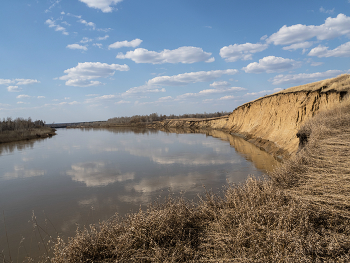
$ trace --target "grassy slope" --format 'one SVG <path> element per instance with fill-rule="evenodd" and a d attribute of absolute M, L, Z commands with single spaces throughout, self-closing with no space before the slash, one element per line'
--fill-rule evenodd
<path fill-rule="evenodd" d="M 350 142 L 350 103 L 344 104 L 340 107 L 317 115 L 299 131 L 308 141 L 300 151 L 271 174 L 271 180 L 260 181 L 253 178 L 248 179 L 246 183 L 240 186 L 227 186 L 224 199 L 209 194 L 199 203 L 194 204 L 181 199 L 168 199 L 162 204 L 154 204 L 147 210 L 122 219 L 116 217 L 107 222 L 85 229 L 78 230 L 76 235 L 66 243 L 59 239 L 52 248 L 50 262 L 199 262 L 350 262 L 350 218 L 349 214 L 350 172 L 349 150 Z"/>

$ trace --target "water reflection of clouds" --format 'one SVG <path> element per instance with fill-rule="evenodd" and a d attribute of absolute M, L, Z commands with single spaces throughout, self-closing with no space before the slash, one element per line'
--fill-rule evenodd
<path fill-rule="evenodd" d="M 4 178 L 7 179 L 26 178 L 32 177 L 45 175 L 46 171 L 45 170 L 27 169 L 23 166 L 15 165 L 14 167 L 14 171 L 12 172 L 8 172 L 4 174 Z"/>
<path fill-rule="evenodd" d="M 70 176 L 71 176 L 73 181 L 82 182 L 88 187 L 105 186 L 109 184 L 117 182 L 121 182 L 129 180 L 133 180 L 135 176 L 135 173 L 131 172 L 126 173 L 122 174 L 119 169 L 115 165 L 104 162 L 87 162 L 83 163 L 77 163 L 72 165 L 70 170 L 65 173 Z"/>
<path fill-rule="evenodd" d="M 188 134 L 186 134 L 184 135 L 186 136 L 182 135 L 178 137 L 177 138 L 178 142 L 183 144 L 190 145 L 202 144 L 204 136 L 199 138 L 197 137 L 192 136 Z M 197 133 L 196 135 L 198 135 Z"/>
<path fill-rule="evenodd" d="M 126 190 L 130 191 L 134 190 L 137 192 L 147 193 L 151 193 L 163 189 L 170 189 L 171 191 L 178 192 L 182 191 L 184 192 L 193 191 L 197 192 L 202 188 L 202 184 L 200 183 L 203 179 L 203 174 L 196 172 L 191 172 L 186 175 L 166 176 L 158 177 L 154 178 L 144 179 L 137 183 L 135 182 L 126 186 Z"/>
<path fill-rule="evenodd" d="M 207 153 L 205 153 L 200 149 L 194 152 L 174 152 L 171 146 L 164 147 L 160 147 L 156 148 L 150 141 L 136 144 L 131 142 L 127 142 L 123 141 L 124 150 L 132 155 L 136 156 L 147 157 L 154 162 L 160 164 L 164 165 L 175 164 L 180 164 L 188 166 L 209 165 L 234 164 L 241 162 L 239 159 L 233 159 L 231 154 L 230 156 L 231 151 L 230 147 L 226 144 L 218 145 L 210 144 L 204 145 L 207 147 L 213 148 L 214 153 L 208 153 L 208 151 L 203 151 Z M 203 140 L 198 141 L 194 143 L 203 145 Z M 182 144 L 185 141 L 181 141 Z"/>
<path fill-rule="evenodd" d="M 221 176 L 221 174 L 216 172 L 210 173 L 210 177 L 207 177 L 201 173 L 197 172 L 191 172 L 186 175 L 180 174 L 173 176 L 164 176 L 153 178 L 145 178 L 138 182 L 134 182 L 129 184 L 125 187 L 126 192 L 118 196 L 118 201 L 126 203 L 141 204 L 145 205 L 149 204 L 153 200 L 155 200 L 155 196 L 167 195 L 173 193 L 177 194 L 181 192 L 186 195 L 188 194 L 192 195 L 202 193 L 205 191 L 204 185 L 208 186 L 212 185 L 211 183 L 218 180 L 218 176 Z"/>
<path fill-rule="evenodd" d="M 188 166 L 209 165 L 235 164 L 241 162 L 238 160 L 232 159 L 232 157 L 230 156 L 221 156 L 206 154 L 185 153 L 180 156 L 151 156 L 151 159 L 155 162 L 159 164 L 167 164 L 165 165 L 174 164 L 180 164 Z"/>
<path fill-rule="evenodd" d="M 224 144 L 216 140 L 217 141 L 213 141 L 209 140 L 207 141 L 203 141 L 202 144 L 204 147 L 213 149 L 216 153 L 220 153 L 227 154 L 231 152 L 231 150 L 227 143 Z"/>
<path fill-rule="evenodd" d="M 91 197 L 93 198 L 85 199 L 78 201 L 78 204 L 82 206 L 90 206 L 96 204 L 98 200 L 97 199 L 96 197 Z"/>

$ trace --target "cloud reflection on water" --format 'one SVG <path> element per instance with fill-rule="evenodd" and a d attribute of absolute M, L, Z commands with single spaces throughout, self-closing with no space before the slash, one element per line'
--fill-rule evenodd
<path fill-rule="evenodd" d="M 88 187 L 105 186 L 117 182 L 121 182 L 129 180 L 133 180 L 135 176 L 135 172 L 130 172 L 122 174 L 118 168 L 114 165 L 108 165 L 108 163 L 100 161 L 101 162 L 92 162 L 78 163 L 71 165 L 71 170 L 67 171 L 66 174 L 72 177 L 72 181 L 82 182 Z"/>
<path fill-rule="evenodd" d="M 45 170 L 27 169 L 23 166 L 17 165 L 14 166 L 14 171 L 12 172 L 8 172 L 4 174 L 4 178 L 7 179 L 8 179 L 27 178 L 32 177 L 45 175 L 46 171 Z"/>

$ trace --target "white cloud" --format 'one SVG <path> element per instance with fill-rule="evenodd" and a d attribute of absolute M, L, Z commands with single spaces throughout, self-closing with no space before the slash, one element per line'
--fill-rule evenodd
<path fill-rule="evenodd" d="M 91 22 L 87 22 L 86 20 L 82 19 L 81 19 L 77 21 L 87 26 L 93 27 L 92 28 L 94 31 L 96 27 L 95 23 Z"/>
<path fill-rule="evenodd" d="M 166 49 L 160 52 L 150 51 L 146 49 L 138 48 L 133 51 L 128 51 L 126 54 L 120 53 L 115 57 L 122 60 L 127 58 L 132 60 L 137 63 L 150 63 L 154 64 L 171 63 L 180 63 L 189 64 L 203 61 L 208 62 L 212 62 L 216 59 L 210 57 L 212 53 L 204 52 L 202 48 L 195 47 L 189 46 L 184 46 L 174 50 L 168 50 Z"/>
<path fill-rule="evenodd" d="M 98 81 L 85 80 L 81 79 L 70 79 L 72 80 L 67 80 L 65 84 L 68 86 L 75 86 L 82 87 L 97 86 L 102 85 L 102 83 Z"/>
<path fill-rule="evenodd" d="M 81 15 L 76 15 L 69 13 L 65 14 L 68 16 L 75 17 L 81 19 Z"/>
<path fill-rule="evenodd" d="M 192 97 L 198 97 L 210 95 L 215 94 L 225 93 L 230 92 L 234 92 L 246 90 L 245 88 L 239 87 L 232 87 L 228 88 L 212 89 L 207 89 L 200 91 L 197 93 L 187 93 L 177 96 L 175 100 L 179 100 L 186 99 Z"/>
<path fill-rule="evenodd" d="M 215 59 L 216 58 L 212 57 L 210 58 L 204 62 L 208 63 L 211 63 L 215 61 Z"/>
<path fill-rule="evenodd" d="M 31 96 L 23 94 L 19 95 L 16 97 L 17 99 L 26 98 L 30 98 Z"/>
<path fill-rule="evenodd" d="M 9 79 L 0 79 L 0 85 L 6 85 L 14 83 L 14 81 Z"/>
<path fill-rule="evenodd" d="M 54 2 L 49 8 L 45 10 L 45 13 L 51 12 L 51 9 L 61 2 L 61 0 L 58 0 Z"/>
<path fill-rule="evenodd" d="M 39 96 L 36 98 L 40 99 L 44 99 L 46 97 L 44 96 Z"/>
<path fill-rule="evenodd" d="M 184 93 L 186 94 L 178 95 L 175 100 L 177 101 L 179 100 L 183 100 L 188 98 L 200 96 L 199 95 L 198 93 Z"/>
<path fill-rule="evenodd" d="M 324 62 L 311 62 L 311 64 L 309 65 L 314 66 L 319 66 L 324 64 Z"/>
<path fill-rule="evenodd" d="M 312 42 L 304 42 L 300 43 L 296 43 L 289 46 L 283 47 L 283 50 L 289 50 L 304 49 L 309 48 L 312 44 Z"/>
<path fill-rule="evenodd" d="M 234 97 L 236 96 L 228 95 L 226 96 L 224 96 L 219 99 L 220 100 L 228 100 L 236 98 Z"/>
<path fill-rule="evenodd" d="M 111 12 L 113 11 L 113 7 L 110 6 L 115 5 L 118 3 L 123 1 L 121 0 L 79 0 L 79 1 L 84 3 L 88 5 L 88 7 L 92 8 L 99 9 L 103 12 L 106 13 Z"/>
<path fill-rule="evenodd" d="M 321 6 L 319 10 L 321 13 L 332 14 L 334 13 L 335 8 L 331 9 L 332 10 L 327 10 Z"/>
<path fill-rule="evenodd" d="M 121 100 L 115 103 L 116 104 L 128 104 L 132 102 L 129 101 Z"/>
<path fill-rule="evenodd" d="M 122 94 L 122 96 L 135 95 L 135 94 L 144 93 L 156 93 L 163 92 L 167 91 L 163 88 L 160 88 L 156 86 L 150 85 L 144 85 L 140 86 L 131 88 Z"/>
<path fill-rule="evenodd" d="M 240 59 L 243 60 L 251 60 L 252 58 L 252 54 L 263 51 L 267 48 L 268 48 L 268 44 L 259 44 L 261 43 L 254 44 L 250 43 L 247 43 L 243 44 L 237 44 L 226 46 L 220 49 L 220 56 L 226 60 L 224 61 L 230 62 L 234 62 Z"/>
<path fill-rule="evenodd" d="M 84 96 L 93 97 L 98 96 L 100 94 L 88 94 Z"/>
<path fill-rule="evenodd" d="M 32 79 L 15 79 L 16 83 L 16 85 L 25 85 L 37 83 L 40 83 L 40 81 Z"/>
<path fill-rule="evenodd" d="M 167 96 L 165 97 L 161 97 L 157 100 L 160 102 L 169 101 L 169 100 L 173 100 L 173 97 L 171 96 Z"/>
<path fill-rule="evenodd" d="M 98 102 L 104 100 L 110 100 L 121 97 L 118 95 L 108 94 L 110 95 L 104 95 L 93 98 L 87 99 L 86 98 L 85 103 L 93 103 Z M 93 95 L 95 94 L 90 94 Z"/>
<path fill-rule="evenodd" d="M 231 84 L 226 81 L 215 81 L 217 82 L 213 82 L 213 83 L 209 85 L 212 87 L 221 89 L 219 88 L 226 88 L 230 86 L 230 85 Z"/>
<path fill-rule="evenodd" d="M 303 73 L 292 75 L 293 74 L 285 75 L 278 75 L 273 78 L 269 80 L 273 85 L 277 85 L 287 83 L 292 83 L 296 84 L 305 83 L 312 81 L 315 81 L 327 78 L 332 78 L 338 76 L 338 75 L 343 73 L 343 71 L 339 70 L 329 70 L 325 72 L 319 72 L 307 74 L 308 73 Z"/>
<path fill-rule="evenodd" d="M 350 55 L 350 41 L 339 46 L 332 50 L 328 50 L 328 47 L 320 45 L 319 46 L 314 48 L 309 52 L 308 56 L 316 56 L 321 58 L 322 57 L 349 57 Z"/>
<path fill-rule="evenodd" d="M 71 45 L 67 45 L 66 48 L 73 49 L 78 49 L 86 51 L 88 50 L 86 46 L 84 46 L 77 44 L 69 44 Z"/>
<path fill-rule="evenodd" d="M 206 89 L 199 92 L 200 95 L 206 95 L 210 94 L 221 93 L 235 91 L 240 91 L 245 90 L 244 88 L 240 87 L 231 87 L 229 88 L 212 89 Z"/>
<path fill-rule="evenodd" d="M 94 43 L 93 46 L 96 46 L 101 49 L 103 45 L 100 43 Z"/>
<path fill-rule="evenodd" d="M 293 25 L 288 27 L 285 25 L 277 32 L 273 34 L 267 39 L 267 44 L 272 42 L 276 45 L 291 45 L 289 44 L 304 42 L 315 37 L 319 40 L 323 40 L 330 39 L 344 35 L 350 37 L 350 18 L 343 14 L 337 14 L 339 15 L 335 18 L 328 17 L 325 21 L 325 23 L 319 26 L 311 25 L 308 26 L 300 24 Z"/>
<path fill-rule="evenodd" d="M 144 40 L 139 39 L 135 39 L 131 41 L 126 41 L 126 40 L 124 41 L 116 42 L 112 44 L 109 45 L 108 49 L 116 49 L 124 47 L 134 47 L 134 48 L 140 45 L 143 41 Z M 102 38 L 101 40 L 103 40 Z"/>
<path fill-rule="evenodd" d="M 110 37 L 108 36 L 110 35 L 106 35 L 103 37 L 98 37 L 97 39 L 98 41 L 105 40 Z"/>
<path fill-rule="evenodd" d="M 92 41 L 94 40 L 86 37 L 82 37 L 84 38 L 79 42 L 82 43 L 87 43 Z"/>
<path fill-rule="evenodd" d="M 94 98 L 97 99 L 110 99 L 118 97 L 115 95 L 110 94 L 112 95 L 105 95 L 98 97 Z"/>
<path fill-rule="evenodd" d="M 105 33 L 110 31 L 114 29 L 110 28 L 97 28 L 96 30 L 98 31 L 105 32 Z"/>
<path fill-rule="evenodd" d="M 272 90 L 264 90 L 257 92 L 247 93 L 243 96 L 254 96 L 262 94 L 268 95 L 266 94 L 270 93 L 274 93 L 279 91 L 283 89 L 280 88 L 276 88 Z"/>
<path fill-rule="evenodd" d="M 48 19 L 45 21 L 45 25 L 46 23 L 50 28 L 54 28 L 56 32 L 57 31 L 63 32 L 61 33 L 65 35 L 69 35 L 69 34 L 64 27 L 61 26 L 56 24 L 54 20 L 50 19 Z"/>
<path fill-rule="evenodd" d="M 71 26 L 72 25 L 65 21 L 62 21 L 62 25 L 63 24 L 67 26 Z"/>
<path fill-rule="evenodd" d="M 22 90 L 22 89 L 17 86 L 8 86 L 7 89 L 9 92 L 18 92 Z"/>
<path fill-rule="evenodd" d="M 78 86 L 83 87 L 100 85 L 101 83 L 98 81 L 94 81 L 91 79 L 102 78 L 106 78 L 114 75 L 115 71 L 128 71 L 129 67 L 125 64 L 123 65 L 115 64 L 111 64 L 96 62 L 86 62 L 84 63 L 78 63 L 78 66 L 65 70 L 64 73 L 68 75 L 65 75 L 58 78 L 61 80 L 66 80 L 66 85 L 71 86 Z"/>
<path fill-rule="evenodd" d="M 211 81 L 222 76 L 223 75 L 233 75 L 235 74 L 239 71 L 235 69 L 228 69 L 226 70 L 220 70 L 204 71 L 185 73 L 177 75 L 171 76 L 162 76 L 156 77 L 148 81 L 149 86 L 150 85 L 156 85 L 177 86 L 186 85 L 190 83 L 205 82 Z"/>
<path fill-rule="evenodd" d="M 40 83 L 41 82 L 35 79 L 0 79 L 0 85 L 4 85 L 15 84 L 18 86 L 19 85 L 27 85 L 36 83 Z"/>
<path fill-rule="evenodd" d="M 247 73 L 260 73 L 264 72 L 268 73 L 279 72 L 293 69 L 300 66 L 302 64 L 299 62 L 297 62 L 292 59 L 286 59 L 281 57 L 269 56 L 267 57 L 263 57 L 265 58 L 259 60 L 259 62 L 255 62 L 251 63 L 242 69 Z"/>
<path fill-rule="evenodd" d="M 61 102 L 57 104 L 52 104 L 55 105 L 60 105 L 58 106 L 67 105 L 72 105 L 81 104 L 79 102 L 75 101 L 71 102 Z"/>

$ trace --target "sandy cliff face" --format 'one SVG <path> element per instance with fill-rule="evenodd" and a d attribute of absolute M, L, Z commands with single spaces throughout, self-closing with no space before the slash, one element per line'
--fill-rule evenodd
<path fill-rule="evenodd" d="M 185 127 L 195 129 L 201 128 L 222 129 L 241 135 L 247 140 L 279 158 L 287 158 L 292 154 L 296 152 L 299 144 L 299 140 L 296 135 L 298 130 L 304 122 L 314 116 L 317 112 L 332 108 L 340 103 L 347 94 L 350 89 L 350 75 L 343 75 L 336 78 L 290 88 L 274 94 L 260 98 L 254 101 L 244 104 L 236 109 L 227 117 L 223 117 L 204 120 L 187 119 L 179 120 L 166 120 L 160 123 L 163 127 L 173 128 Z"/>
<path fill-rule="evenodd" d="M 299 140 L 296 135 L 298 130 L 304 122 L 314 116 L 318 111 L 332 108 L 340 102 L 345 94 L 335 91 L 323 92 L 319 90 L 311 92 L 281 93 L 266 97 L 244 105 L 238 108 L 230 115 L 226 126 L 230 131 L 242 134 L 250 141 L 255 144 L 259 145 L 267 151 L 277 156 L 286 158 L 291 154 L 296 152 L 298 148 Z"/>

